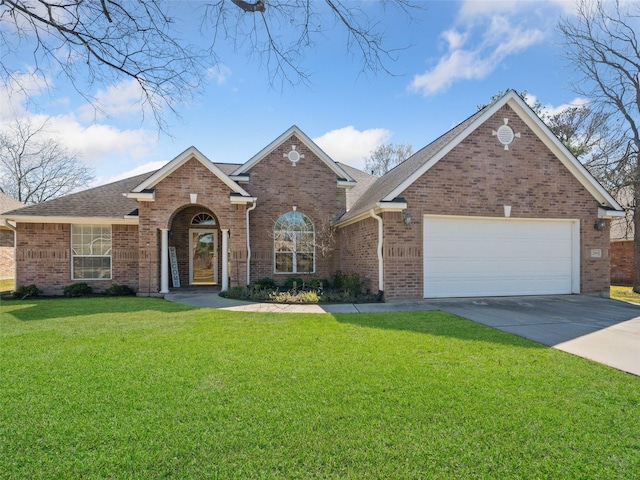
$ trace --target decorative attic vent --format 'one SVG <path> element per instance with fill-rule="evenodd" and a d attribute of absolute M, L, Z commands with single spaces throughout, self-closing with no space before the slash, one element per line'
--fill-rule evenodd
<path fill-rule="evenodd" d="M 515 138 L 520 138 L 522 134 L 518 133 L 514 133 L 512 128 L 508 126 L 508 120 L 506 117 L 504 120 L 504 124 L 499 127 L 497 131 L 493 131 L 492 134 L 493 136 L 497 136 L 499 142 L 503 145 L 505 150 L 509 150 L 509 145 L 513 142 Z"/>
<path fill-rule="evenodd" d="M 297 162 L 302 158 L 304 158 L 304 154 L 300 154 L 296 149 L 296 145 L 291 145 L 291 151 L 287 152 L 289 153 L 282 155 L 290 160 L 292 164 L 292 166 L 296 166 Z"/>

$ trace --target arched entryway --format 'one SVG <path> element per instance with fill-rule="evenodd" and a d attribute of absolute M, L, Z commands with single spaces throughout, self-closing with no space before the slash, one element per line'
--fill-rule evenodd
<path fill-rule="evenodd" d="M 222 276 L 221 239 L 221 230 L 215 214 L 210 210 L 201 206 L 191 205 L 175 213 L 171 221 L 169 235 L 169 242 L 170 258 L 172 248 L 175 249 L 175 260 L 171 261 L 171 279 L 172 287 L 176 287 L 179 282 L 180 287 L 193 286 L 218 285 Z"/>

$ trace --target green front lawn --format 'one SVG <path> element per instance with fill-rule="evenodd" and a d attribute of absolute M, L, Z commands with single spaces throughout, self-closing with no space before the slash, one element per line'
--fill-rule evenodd
<path fill-rule="evenodd" d="M 12 278 L 8 279 L 0 279 L 0 292 L 8 292 L 12 291 L 15 288 L 14 279 Z"/>
<path fill-rule="evenodd" d="M 633 292 L 632 287 L 626 286 L 611 286 L 610 291 L 610 297 L 613 299 L 629 302 L 633 303 L 640 304 L 640 294 Z"/>
<path fill-rule="evenodd" d="M 640 467 L 640 378 L 440 312 L 342 315 L 241 313 L 198 309 L 151 298 L 92 298 L 2 302 L 0 306 L 0 470 L 2 478 L 142 478 L 202 479 L 207 478 L 381 478 L 637 478 Z"/>

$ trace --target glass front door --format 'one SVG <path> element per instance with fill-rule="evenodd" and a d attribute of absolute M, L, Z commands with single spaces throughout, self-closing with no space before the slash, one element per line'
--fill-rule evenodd
<path fill-rule="evenodd" d="M 218 241 L 217 230 L 211 229 L 190 229 L 190 285 L 209 285 L 218 283 L 218 267 L 217 262 L 218 250 L 217 245 Z"/>

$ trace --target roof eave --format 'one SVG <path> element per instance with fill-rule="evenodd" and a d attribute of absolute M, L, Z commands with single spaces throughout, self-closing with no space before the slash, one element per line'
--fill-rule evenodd
<path fill-rule="evenodd" d="M 298 138 L 305 146 L 316 154 L 340 179 L 356 183 L 354 179 L 332 159 L 295 124 L 287 130 L 232 173 L 232 176 L 247 174 L 249 170 L 267 156 L 276 148 L 291 136 L 295 134 Z"/>
<path fill-rule="evenodd" d="M 94 217 L 72 216 L 57 216 L 17 215 L 6 218 L 16 223 L 44 223 L 51 224 L 55 223 L 60 224 L 113 224 L 134 225 L 138 225 L 138 217 L 133 217 L 129 215 L 125 215 L 121 217 Z"/>

